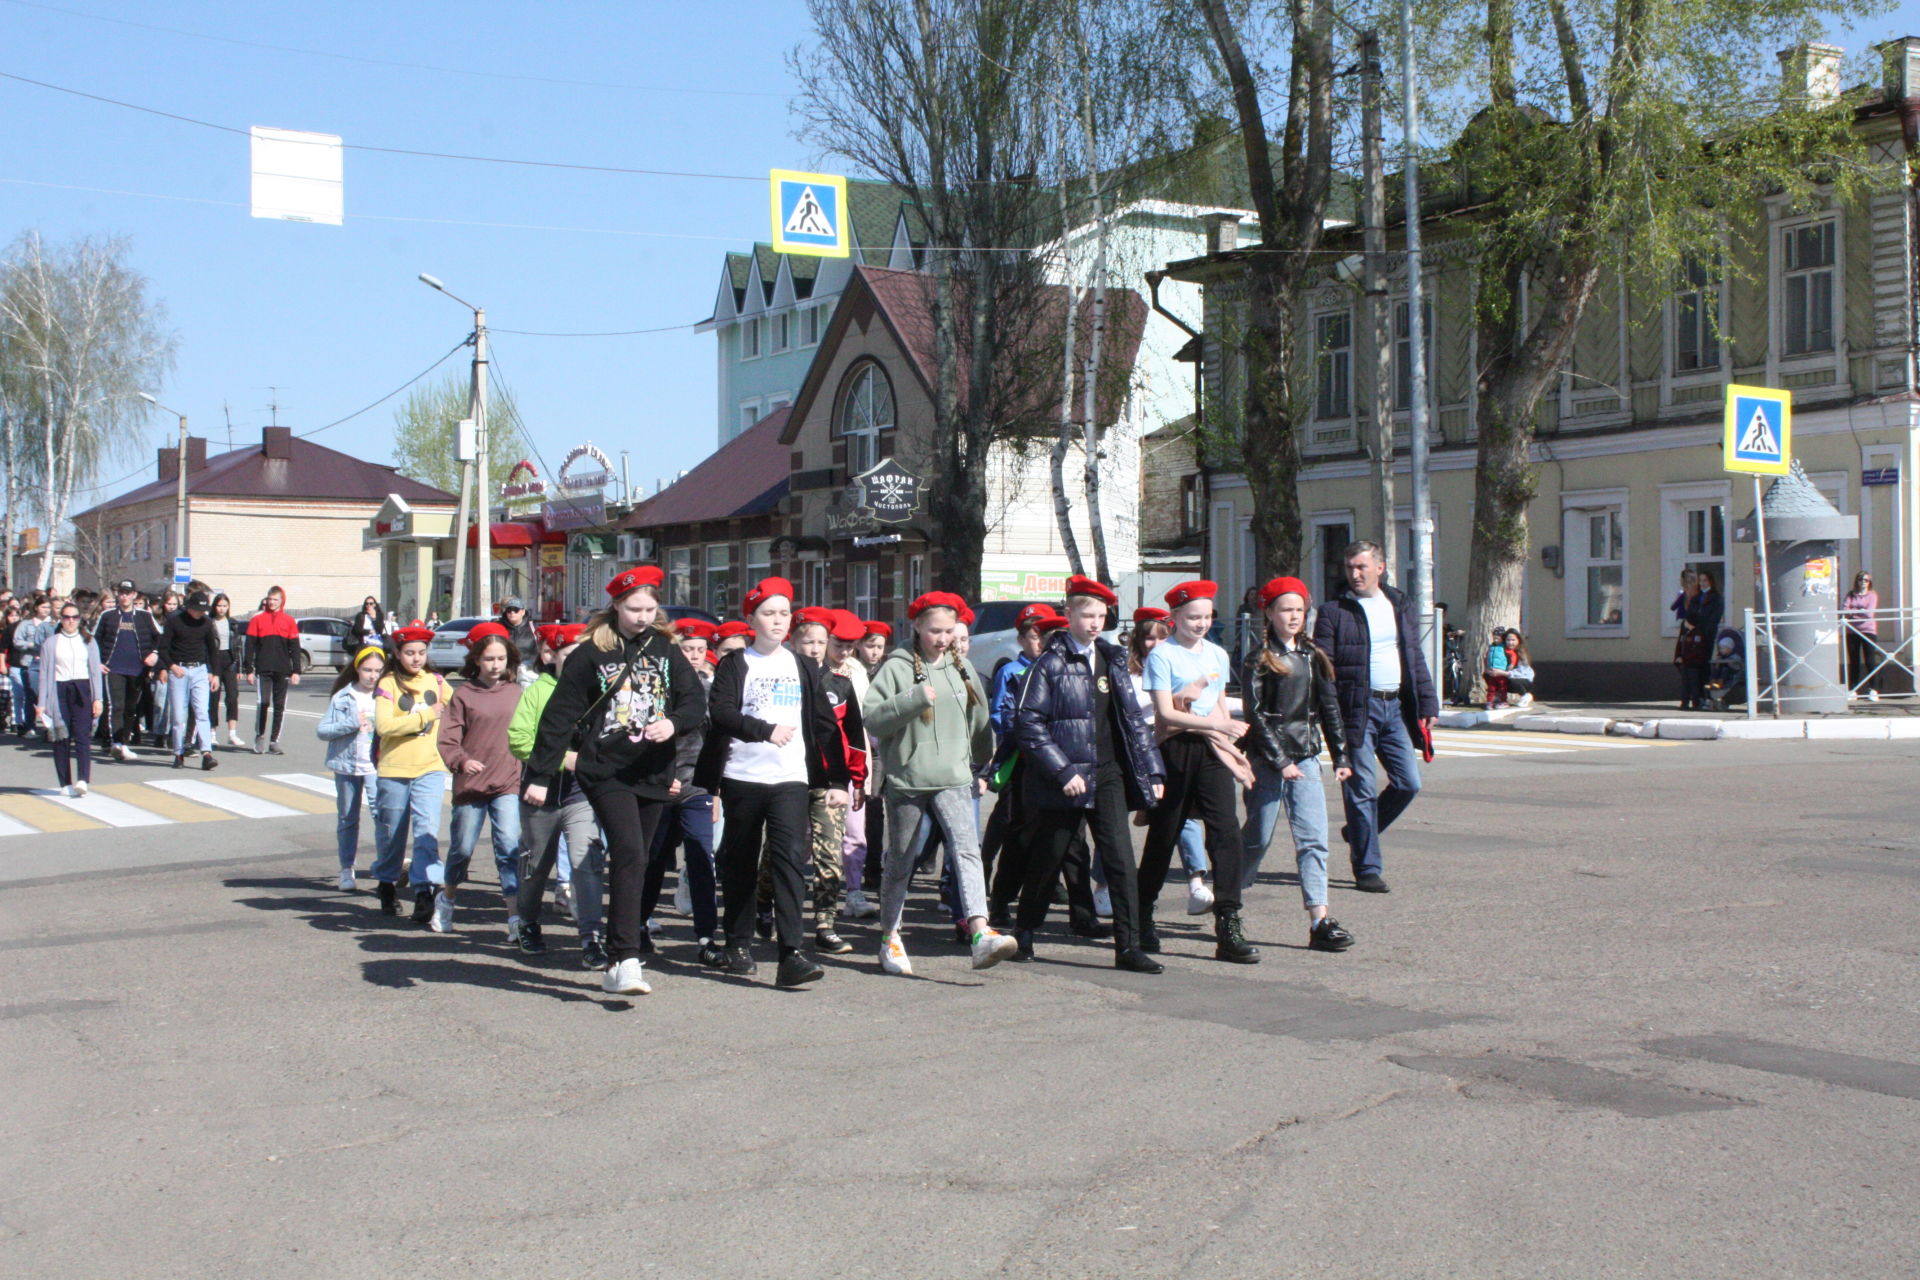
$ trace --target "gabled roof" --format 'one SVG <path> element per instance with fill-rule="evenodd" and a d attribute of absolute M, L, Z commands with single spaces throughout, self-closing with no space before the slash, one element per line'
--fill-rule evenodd
<path fill-rule="evenodd" d="M 664 490 L 637 506 L 619 527 L 627 529 L 641 529 L 768 513 L 786 493 L 791 457 L 781 437 L 790 409 L 784 405 L 726 444 Z"/>
<path fill-rule="evenodd" d="M 187 485 L 190 496 L 271 499 L 291 501 L 325 500 L 382 503 L 393 494 L 412 504 L 456 506 L 457 496 L 401 475 L 394 467 L 371 462 L 289 434 L 287 458 L 268 458 L 264 443 L 233 450 L 210 458 L 202 469 L 188 473 Z M 75 515 L 76 519 L 176 494 L 177 481 L 172 478 L 153 481 Z"/>

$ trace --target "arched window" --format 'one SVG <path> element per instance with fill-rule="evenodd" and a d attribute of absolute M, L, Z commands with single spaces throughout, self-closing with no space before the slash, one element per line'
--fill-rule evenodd
<path fill-rule="evenodd" d="M 868 361 L 851 370 L 845 382 L 838 415 L 839 431 L 846 441 L 848 474 L 857 475 L 876 465 L 880 458 L 880 431 L 893 429 L 895 425 L 895 406 L 889 379 L 878 363 Z"/>

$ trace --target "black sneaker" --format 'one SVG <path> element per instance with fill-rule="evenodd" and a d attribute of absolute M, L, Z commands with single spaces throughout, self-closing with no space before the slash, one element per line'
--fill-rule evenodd
<path fill-rule="evenodd" d="M 817 950 L 824 954 L 845 954 L 853 951 L 854 947 L 829 926 L 816 930 L 815 939 Z"/>
<path fill-rule="evenodd" d="M 774 918 L 772 912 L 759 912 L 756 916 L 756 934 L 762 941 L 771 940 L 774 932 Z"/>
<path fill-rule="evenodd" d="M 750 976 L 756 973 L 757 965 L 748 948 L 736 945 L 729 945 L 725 951 L 724 957 L 726 970 L 731 974 L 739 976 Z"/>
<path fill-rule="evenodd" d="M 1113 927 L 1108 923 L 1096 920 L 1091 923 L 1079 922 L 1070 924 L 1070 931 L 1073 936 L 1099 940 L 1112 939 L 1114 932 Z"/>
<path fill-rule="evenodd" d="M 710 939 L 703 939 L 700 943 L 697 955 L 698 962 L 704 966 L 719 968 L 727 965 L 727 958 L 724 950 Z"/>
<path fill-rule="evenodd" d="M 202 752 L 201 763 L 201 767 L 202 771 L 210 771 L 216 768 L 218 763 L 211 751 Z"/>
<path fill-rule="evenodd" d="M 583 969 L 594 970 L 603 970 L 609 967 L 610 960 L 602 939 L 598 933 L 586 933 L 581 939 L 581 947 L 580 964 Z"/>
<path fill-rule="evenodd" d="M 1116 969 L 1145 974 L 1159 974 L 1164 972 L 1164 966 L 1139 948 L 1129 948 L 1116 952 L 1114 964 Z"/>
<path fill-rule="evenodd" d="M 1242 922 L 1237 911 L 1219 914 L 1216 919 L 1216 959 L 1235 964 L 1257 964 L 1260 959 L 1260 951 L 1245 940 Z"/>
<path fill-rule="evenodd" d="M 1137 949 L 1148 954 L 1158 954 L 1162 951 L 1161 941 L 1149 912 L 1143 910 L 1138 937 Z"/>
<path fill-rule="evenodd" d="M 380 910 L 384 915 L 393 916 L 397 914 L 397 893 L 396 886 L 390 882 L 380 881 L 377 888 Z"/>
<path fill-rule="evenodd" d="M 638 949 L 639 953 L 643 955 L 655 955 L 656 950 L 651 931 L 646 922 L 642 923 Z"/>
<path fill-rule="evenodd" d="M 416 891 L 415 902 L 411 917 L 412 923 L 425 924 L 432 918 L 435 908 L 435 892 L 431 887 Z"/>
<path fill-rule="evenodd" d="M 171 768 L 178 770 L 185 768 L 185 756 L 182 754 L 174 754 Z"/>
<path fill-rule="evenodd" d="M 1031 963 L 1036 959 L 1033 947 L 1033 930 L 1015 928 L 1012 933 L 1016 941 L 1017 949 L 1011 960 L 1018 963 Z"/>
<path fill-rule="evenodd" d="M 1356 889 L 1363 892 L 1383 894 L 1390 892 L 1390 888 L 1381 876 L 1376 873 L 1361 873 L 1356 875 L 1355 884 Z"/>
<path fill-rule="evenodd" d="M 523 920 L 520 926 L 518 938 L 518 948 L 523 955 L 544 955 L 547 951 L 547 947 L 542 937 L 540 925 L 536 922 Z"/>
<path fill-rule="evenodd" d="M 1353 945 L 1354 937 L 1329 916 L 1314 923 L 1310 929 L 1308 949 L 1332 952 L 1344 951 Z"/>
<path fill-rule="evenodd" d="M 1007 906 L 990 904 L 988 919 L 989 927 L 1005 932 L 1011 932 L 1014 927 L 1014 921 L 1012 909 Z"/>
<path fill-rule="evenodd" d="M 776 986 L 791 988 L 815 981 L 824 976 L 824 970 L 803 952 L 795 950 L 780 959 L 776 979 Z"/>
<path fill-rule="evenodd" d="M 268 754 L 278 756 L 285 754 L 277 740 L 269 743 L 268 750 Z"/>

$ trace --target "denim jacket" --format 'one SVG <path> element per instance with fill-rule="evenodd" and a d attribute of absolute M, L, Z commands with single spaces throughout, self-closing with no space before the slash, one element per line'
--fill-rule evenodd
<path fill-rule="evenodd" d="M 373 776 L 375 769 L 373 762 L 373 731 L 361 727 L 361 711 L 355 697 L 353 687 L 349 684 L 334 695 L 316 729 L 317 736 L 328 744 L 325 759 L 326 767 L 336 774 Z"/>

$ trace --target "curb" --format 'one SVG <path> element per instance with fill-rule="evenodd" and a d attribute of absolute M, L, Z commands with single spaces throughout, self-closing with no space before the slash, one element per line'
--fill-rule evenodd
<path fill-rule="evenodd" d="M 1737 740 L 1920 740 L 1920 719 L 1747 719 L 1726 720 L 1674 719 L 1637 721 L 1593 716 L 1529 714 L 1515 717 L 1509 722 L 1515 731 L 1622 736 L 1682 741 Z M 1445 727 L 1472 728 L 1489 723 L 1486 712 L 1443 713 L 1441 722 Z"/>

